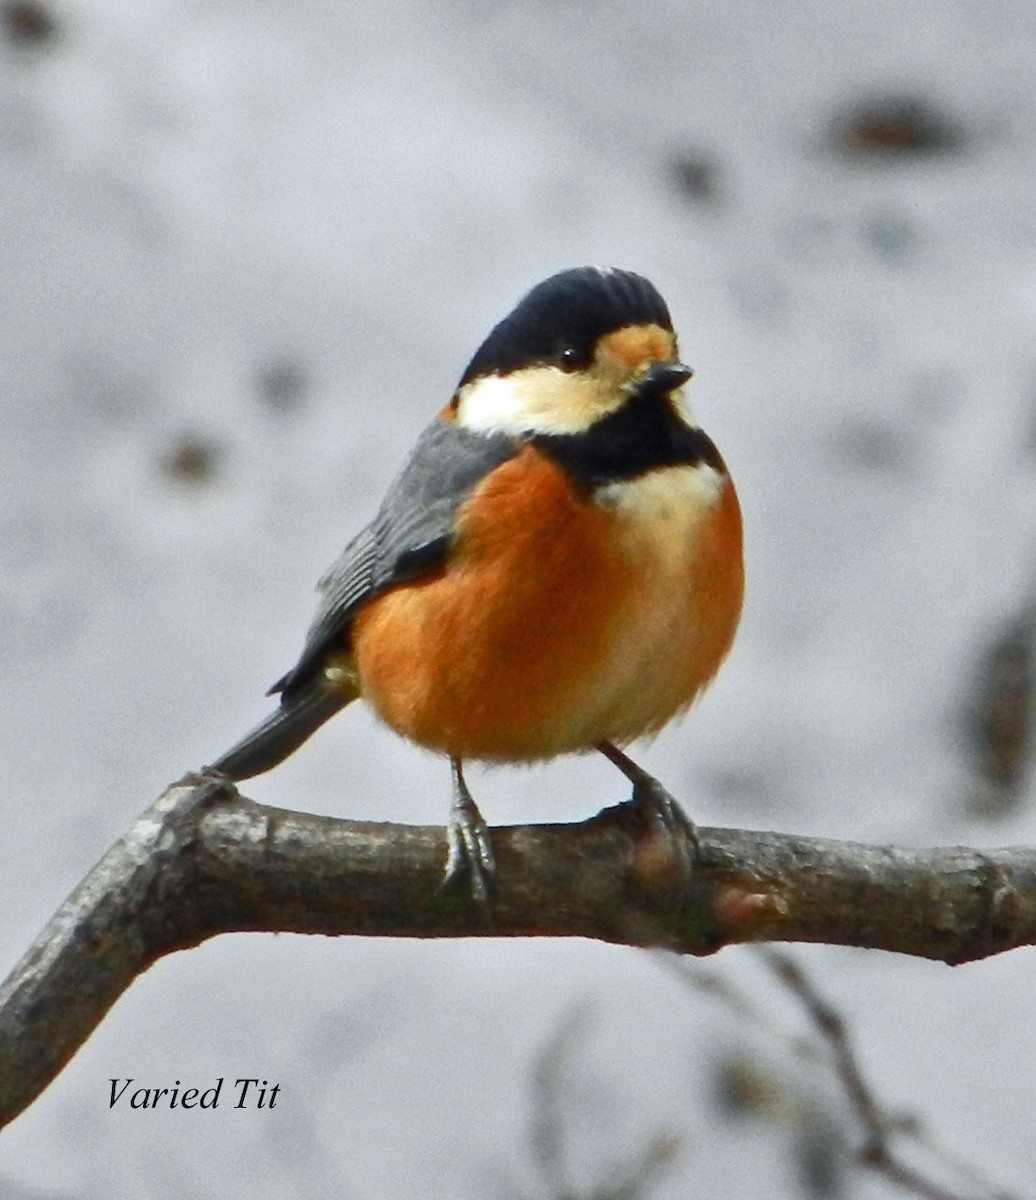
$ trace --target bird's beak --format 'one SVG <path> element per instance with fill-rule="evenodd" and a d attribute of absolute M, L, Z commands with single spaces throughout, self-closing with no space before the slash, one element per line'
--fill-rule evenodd
<path fill-rule="evenodd" d="M 668 361 L 656 361 L 651 363 L 637 381 L 636 390 L 643 393 L 666 394 L 678 388 L 688 381 L 693 375 L 692 369 L 681 363 Z"/>

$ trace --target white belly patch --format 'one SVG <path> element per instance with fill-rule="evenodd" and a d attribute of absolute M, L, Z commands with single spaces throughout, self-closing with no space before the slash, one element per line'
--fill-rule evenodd
<path fill-rule="evenodd" d="M 635 542 L 646 541 L 660 557 L 660 566 L 667 563 L 678 565 L 685 563 L 694 550 L 696 530 L 701 521 L 712 513 L 720 499 L 724 476 L 705 462 L 692 466 L 684 465 L 659 468 L 632 480 L 611 483 L 597 490 L 594 496 L 595 503 L 622 518 L 627 531 Z"/>

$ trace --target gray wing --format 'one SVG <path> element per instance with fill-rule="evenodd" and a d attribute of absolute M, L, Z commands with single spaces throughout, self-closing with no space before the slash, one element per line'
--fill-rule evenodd
<path fill-rule="evenodd" d="M 298 663 L 270 691 L 290 693 L 307 683 L 321 669 L 328 654 L 343 649 L 355 612 L 362 603 L 388 588 L 439 568 L 446 558 L 453 536 L 458 508 L 487 474 L 517 453 L 518 445 L 510 436 L 476 434 L 440 417 L 424 430 L 406 464 L 390 488 L 375 519 L 354 538 L 318 584 L 322 599 Z"/>
<path fill-rule="evenodd" d="M 440 418 L 424 431 L 405 467 L 392 486 L 375 519 L 353 539 L 320 582 L 321 602 L 298 663 L 270 691 L 283 693 L 275 711 L 211 765 L 237 782 L 265 772 L 284 760 L 333 715 L 358 696 L 357 688 L 324 679 L 323 668 L 329 655 L 347 648 L 353 615 L 365 601 L 392 586 L 441 567 L 451 546 L 459 506 L 490 471 L 517 453 L 518 444 L 505 436 L 474 434 Z"/>

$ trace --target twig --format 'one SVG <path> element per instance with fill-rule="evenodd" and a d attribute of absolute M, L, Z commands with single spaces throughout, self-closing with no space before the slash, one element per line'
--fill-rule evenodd
<path fill-rule="evenodd" d="M 891 1113 L 879 1102 L 860 1065 L 844 1020 L 822 996 L 799 964 L 788 954 L 766 947 L 758 952 L 777 977 L 798 999 L 830 1050 L 836 1074 L 853 1113 L 865 1133 L 865 1141 L 859 1153 L 860 1162 L 879 1173 L 905 1191 L 926 1200 L 981 1200 L 973 1191 L 966 1195 L 943 1187 L 905 1162 L 897 1152 L 895 1141 L 902 1135 L 928 1144 L 929 1149 L 960 1176 L 966 1176 L 969 1186 L 981 1188 L 982 1196 L 992 1200 L 1016 1200 L 1012 1196 L 983 1180 L 972 1167 L 944 1153 L 921 1135 L 922 1125 L 917 1119 Z"/>

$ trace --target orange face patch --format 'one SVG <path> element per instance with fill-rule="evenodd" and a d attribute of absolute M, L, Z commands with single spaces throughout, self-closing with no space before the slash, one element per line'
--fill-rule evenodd
<path fill-rule="evenodd" d="M 676 358 L 676 339 L 673 333 L 655 324 L 644 324 L 622 328 L 601 338 L 598 347 L 598 358 L 620 364 L 625 372 L 630 372 L 650 361 L 668 361 Z"/>

